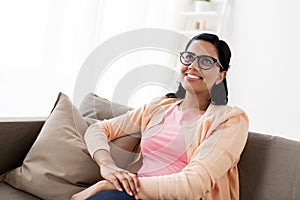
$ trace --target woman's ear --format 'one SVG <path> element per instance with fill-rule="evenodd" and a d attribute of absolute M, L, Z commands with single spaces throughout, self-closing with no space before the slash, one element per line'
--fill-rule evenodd
<path fill-rule="evenodd" d="M 220 74 L 219 75 L 217 80 L 216 81 L 216 85 L 217 85 L 223 81 L 226 77 L 227 73 L 227 71 L 222 71 L 218 73 Z"/>

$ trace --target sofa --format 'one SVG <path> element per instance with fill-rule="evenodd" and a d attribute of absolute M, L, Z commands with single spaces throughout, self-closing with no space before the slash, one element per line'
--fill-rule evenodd
<path fill-rule="evenodd" d="M 0 150 L 0 200 L 68 199 L 72 193 L 76 192 L 101 179 L 98 166 L 90 159 L 89 154 L 82 143 L 82 135 L 88 126 L 98 120 L 102 120 L 117 116 L 131 109 L 126 106 L 111 102 L 91 93 L 86 96 L 78 110 L 65 95 L 61 92 L 48 118 L 1 118 L 0 123 L 0 139 L 1 143 Z M 247 143 L 238 164 L 240 184 L 240 200 L 300 200 L 300 142 L 265 134 L 249 132 Z M 135 155 L 135 151 L 139 144 L 139 132 L 111 142 L 111 152 L 115 160 L 120 167 L 126 168 Z M 61 193 L 68 193 L 68 189 L 73 191 L 66 196 L 62 196 Z M 83 119 L 71 125 L 67 124 L 77 120 L 77 118 Z M 76 132 L 82 132 L 75 134 L 71 130 L 74 124 Z M 69 136 L 58 141 L 62 134 Z M 74 143 L 78 143 L 79 147 L 75 146 L 79 151 L 74 150 Z M 60 171 L 63 166 L 68 166 L 65 171 Z M 46 146 L 54 140 L 54 146 Z M 83 164 L 83 168 L 73 168 Z M 53 151 L 59 152 L 54 157 Z M 70 116 L 65 116 L 67 112 L 72 114 Z M 70 154 L 64 158 L 62 154 Z M 50 168 L 45 171 L 40 172 L 45 168 Z M 69 175 L 71 171 L 77 173 Z M 60 160 L 52 160 L 48 162 L 51 158 Z M 74 135 L 68 135 L 70 131 Z M 91 175 L 87 173 L 94 171 Z M 81 159 L 79 163 L 76 159 Z M 68 121 L 68 117 L 72 119 Z M 58 133 L 61 135 L 53 135 Z M 63 129 L 63 132 L 58 131 Z"/>

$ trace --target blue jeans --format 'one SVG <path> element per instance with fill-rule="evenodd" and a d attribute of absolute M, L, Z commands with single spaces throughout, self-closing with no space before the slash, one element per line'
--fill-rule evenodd
<path fill-rule="evenodd" d="M 88 198 L 87 200 L 134 200 L 134 197 L 133 197 L 129 195 L 125 192 L 123 192 L 116 190 L 105 190 L 107 191 L 102 191 Z"/>

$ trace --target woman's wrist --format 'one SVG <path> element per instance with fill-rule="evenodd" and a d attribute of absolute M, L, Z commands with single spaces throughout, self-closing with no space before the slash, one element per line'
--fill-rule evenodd
<path fill-rule="evenodd" d="M 117 167 L 110 154 L 109 151 L 105 150 L 97 150 L 94 154 L 93 158 L 100 167 L 106 167 L 115 168 Z"/>

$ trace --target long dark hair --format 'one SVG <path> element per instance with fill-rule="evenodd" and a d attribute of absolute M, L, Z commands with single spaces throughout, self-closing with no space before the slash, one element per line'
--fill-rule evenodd
<path fill-rule="evenodd" d="M 190 40 L 187 44 L 185 49 L 186 51 L 193 41 L 198 40 L 203 40 L 209 42 L 215 46 L 218 51 L 218 57 L 220 62 L 223 67 L 223 68 L 224 69 L 220 68 L 221 71 L 226 71 L 230 68 L 229 62 L 230 64 L 231 53 L 230 49 L 228 45 L 225 41 L 219 39 L 217 35 L 207 33 L 204 33 L 197 35 Z M 225 77 L 222 82 L 218 84 L 213 85 L 210 95 L 211 95 L 210 99 L 212 104 L 219 105 L 226 105 L 228 101 L 228 94 L 227 81 Z M 178 89 L 175 94 L 176 97 L 180 98 L 184 98 L 186 92 L 185 90 L 180 83 L 178 87 Z M 167 96 L 170 95 L 169 93 Z"/>

